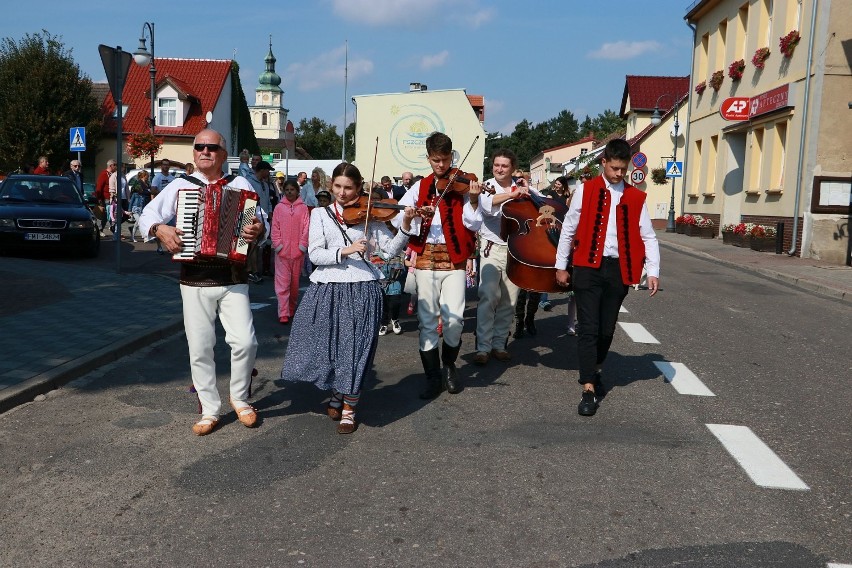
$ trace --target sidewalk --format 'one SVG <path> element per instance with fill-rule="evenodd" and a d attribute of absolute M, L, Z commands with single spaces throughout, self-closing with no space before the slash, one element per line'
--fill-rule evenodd
<path fill-rule="evenodd" d="M 166 256 L 157 255 L 153 244 L 121 242 L 121 274 L 116 269 L 115 241 L 104 240 L 98 259 L 0 257 L 0 329 L 4 330 L 0 351 L 0 413 L 21 404 L 158 339 L 182 331 L 182 306 L 177 282 L 178 266 Z M 725 245 L 718 239 L 705 239 L 657 231 L 661 246 L 755 274 L 847 303 L 852 303 L 852 268 Z"/>
<path fill-rule="evenodd" d="M 827 263 L 822 261 L 808 258 L 791 257 L 784 253 L 757 252 L 750 249 L 723 244 L 721 238 L 706 239 L 657 230 L 657 237 L 662 247 L 678 251 L 734 268 L 760 275 L 804 290 L 852 304 L 852 267 Z M 661 276 L 665 277 L 665 265 L 663 264 Z"/>

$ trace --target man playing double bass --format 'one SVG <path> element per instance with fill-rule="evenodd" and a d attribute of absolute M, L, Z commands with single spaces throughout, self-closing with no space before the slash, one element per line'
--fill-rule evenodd
<path fill-rule="evenodd" d="M 646 193 L 625 183 L 624 179 L 631 156 L 630 146 L 625 140 L 615 139 L 606 144 L 601 160 L 602 174 L 586 182 L 576 190 L 564 220 L 555 263 L 557 283 L 565 287 L 568 283 L 567 263 L 573 262 L 572 282 L 578 311 L 578 330 L 579 382 L 584 386 L 577 412 L 585 417 L 594 415 L 598 407 L 598 398 L 603 390 L 601 368 L 611 345 L 620 307 L 631 284 L 639 283 L 643 266 L 647 271 L 650 296 L 658 292 L 660 259 L 659 248 L 645 201 Z"/>
<path fill-rule="evenodd" d="M 494 191 L 493 196 L 485 189 L 480 197 L 483 222 L 480 232 L 480 267 L 479 302 L 477 310 L 476 351 L 473 362 L 484 366 L 492 356 L 499 361 L 507 361 L 511 358 L 506 348 L 509 332 L 513 319 L 519 288 L 509 280 L 507 269 L 508 247 L 506 241 L 501 238 L 502 205 L 508 201 L 529 196 L 531 190 L 523 177 L 513 180 L 512 173 L 517 167 L 517 156 L 510 149 L 498 149 L 492 157 L 492 178 L 483 183 Z"/>

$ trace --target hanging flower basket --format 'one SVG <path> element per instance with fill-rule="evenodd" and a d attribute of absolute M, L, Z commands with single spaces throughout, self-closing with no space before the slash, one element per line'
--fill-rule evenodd
<path fill-rule="evenodd" d="M 654 184 L 659 185 L 665 185 L 668 179 L 666 176 L 666 172 L 665 168 L 660 167 L 658 168 L 653 168 L 651 171 L 651 177 Z"/>
<path fill-rule="evenodd" d="M 159 151 L 162 146 L 163 142 L 162 138 L 157 138 L 149 133 L 139 133 L 137 134 L 129 134 L 127 137 L 127 153 L 135 159 L 146 157 L 155 156 Z"/>
<path fill-rule="evenodd" d="M 743 73 L 745 69 L 745 61 L 742 59 L 731 62 L 728 68 L 728 75 L 731 79 L 735 81 L 739 81 L 743 77 Z"/>
<path fill-rule="evenodd" d="M 771 52 L 768 47 L 763 47 L 758 49 L 757 49 L 755 53 L 752 58 L 752 62 L 754 66 L 758 69 L 763 69 L 765 66 L 765 62 L 768 58 Z"/>
<path fill-rule="evenodd" d="M 714 91 L 718 92 L 724 80 L 724 73 L 721 69 L 713 73 L 710 80 L 710 85 Z"/>
<path fill-rule="evenodd" d="M 794 51 L 801 38 L 800 33 L 796 30 L 791 30 L 788 34 L 780 38 L 779 43 L 781 53 L 788 58 L 792 57 Z"/>
<path fill-rule="evenodd" d="M 703 94 L 707 87 L 707 83 L 706 81 L 702 81 L 696 85 L 694 90 L 699 96 Z"/>

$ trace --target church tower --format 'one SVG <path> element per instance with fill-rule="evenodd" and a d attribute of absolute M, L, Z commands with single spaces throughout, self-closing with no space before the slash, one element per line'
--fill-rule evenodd
<path fill-rule="evenodd" d="M 283 91 L 280 87 L 282 79 L 275 71 L 276 59 L 272 52 L 271 37 L 270 35 L 269 46 L 269 51 L 265 59 L 266 69 L 259 77 L 255 98 L 255 104 L 249 107 L 252 122 L 257 139 L 275 140 L 284 138 L 287 121 L 288 109 L 283 107 Z"/>

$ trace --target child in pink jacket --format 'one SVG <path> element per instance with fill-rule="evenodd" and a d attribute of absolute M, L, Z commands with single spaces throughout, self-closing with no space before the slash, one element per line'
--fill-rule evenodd
<path fill-rule="evenodd" d="M 309 210 L 300 197 L 300 188 L 295 180 L 287 180 L 283 185 L 284 197 L 275 208 L 272 218 L 271 239 L 275 257 L 275 289 L 278 300 L 279 323 L 287 324 L 295 312 L 298 298 L 299 280 L 304 255 L 307 250 L 309 226 Z"/>

